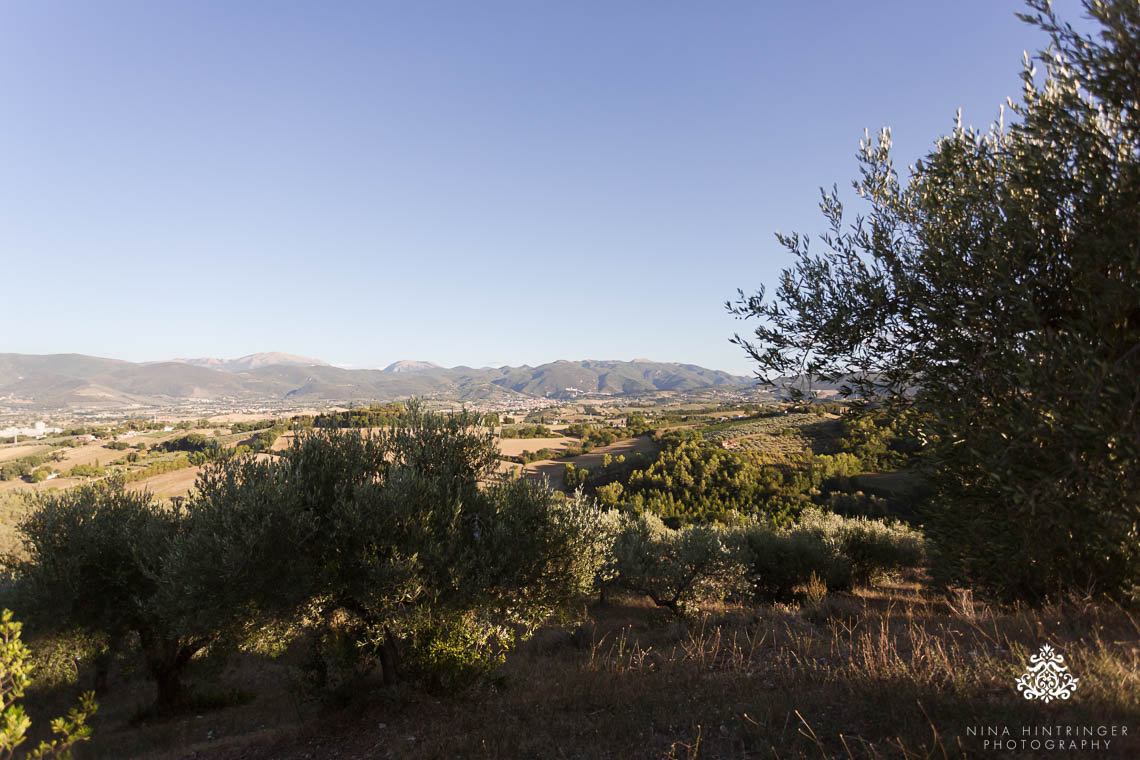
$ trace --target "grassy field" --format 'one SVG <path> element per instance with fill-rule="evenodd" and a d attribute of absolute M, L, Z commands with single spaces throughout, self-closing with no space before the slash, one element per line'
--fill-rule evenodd
<path fill-rule="evenodd" d="M 816 453 L 830 453 L 839 428 L 838 416 L 800 413 L 791 413 L 749 420 L 736 421 L 710 425 L 701 429 L 705 440 L 719 443 L 727 448 L 761 454 L 769 460 L 774 462 L 801 451 L 810 451 Z"/>
<path fill-rule="evenodd" d="M 453 758 L 926 758 L 994 756 L 970 727 L 1001 726 L 1020 736 L 1023 725 L 1122 725 L 1128 732 L 1097 753 L 1048 756 L 1140 757 L 1140 626 L 1123 610 L 1075 601 L 1039 610 L 986 607 L 961 594 L 949 600 L 926 591 L 919 582 L 898 582 L 880 590 L 831 595 L 813 604 L 744 608 L 717 605 L 684 622 L 638 598 L 621 597 L 590 607 L 581 626 L 546 628 L 509 655 L 496 683 L 457 695 L 431 694 L 407 685 L 386 690 L 365 683 L 349 707 L 331 708 L 303 700 L 294 669 L 302 655 L 300 643 L 276 659 L 241 655 L 223 669 L 200 662 L 198 681 L 221 707 L 160 721 L 139 718 L 150 693 L 138 672 L 115 672 L 84 758 L 114 758 L 247 760 L 392 757 Z M 1014 683 L 1044 641 L 1056 647 L 1080 682 L 1073 699 L 1046 704 L 1024 700 Z M 35 705 L 46 710 L 66 703 L 62 692 L 36 695 Z M 1041 757 L 1032 751 L 1002 751 L 1003 758 Z"/>

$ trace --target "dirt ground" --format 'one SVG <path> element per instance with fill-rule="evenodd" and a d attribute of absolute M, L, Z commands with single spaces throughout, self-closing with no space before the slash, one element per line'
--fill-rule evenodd
<path fill-rule="evenodd" d="M 1003 757 L 1140 757 L 1135 730 L 1137 696 L 1135 622 L 1119 611 L 1087 605 L 1013 611 L 976 605 L 966 612 L 918 584 L 900 580 L 878 588 L 830 594 L 821 602 L 755 606 L 713 605 L 681 620 L 640 597 L 620 594 L 589 606 L 581 626 L 547 626 L 512 650 L 498 672 L 497 686 L 479 686 L 461 694 L 435 694 L 409 681 L 384 689 L 373 679 L 358 684 L 348 705 L 337 707 L 306 699 L 296 675 L 306 650 L 301 639 L 279 658 L 240 654 L 222 668 L 203 661 L 189 680 L 216 704 L 164 719 L 144 717 L 154 689 L 139 668 L 116 667 L 82 756 L 91 760 L 304 760 L 386 758 L 580 758 L 658 760 L 666 758 L 888 758 L 997 757 L 966 732 L 974 725 L 1034 725 L 1042 721 L 1043 708 L 1024 699 L 1014 687 L 1015 674 L 1033 651 L 1040 630 L 1047 630 L 1081 680 L 1077 699 L 1049 705 L 1050 723 L 1127 725 L 1105 753 L 1004 753 Z M 41 699 L 42 714 L 58 714 L 75 700 L 72 686 L 50 703 Z"/>

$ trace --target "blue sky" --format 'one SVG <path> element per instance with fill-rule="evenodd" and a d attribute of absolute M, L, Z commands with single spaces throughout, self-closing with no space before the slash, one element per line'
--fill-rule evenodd
<path fill-rule="evenodd" d="M 1043 35 L 1013 17 L 1022 4 L 1008 0 L 832 2 L 281 2 L 37 2 L 0 7 L 0 100 L 0 292 L 0 352 L 77 352 L 141 361 L 186 356 L 232 357 L 273 349 L 366 368 L 405 358 L 480 366 L 588 358 L 679 360 L 747 374 L 752 365 L 728 339 L 742 327 L 722 306 L 736 291 L 770 283 L 789 260 L 772 233 L 819 231 L 818 186 L 849 186 L 862 129 L 892 125 L 898 165 L 906 166 L 949 129 L 959 106 L 967 123 L 988 125 L 1007 95 L 1018 98 L 1021 50 L 1042 48 Z M 1073 1 L 1058 8 L 1075 20 Z"/>

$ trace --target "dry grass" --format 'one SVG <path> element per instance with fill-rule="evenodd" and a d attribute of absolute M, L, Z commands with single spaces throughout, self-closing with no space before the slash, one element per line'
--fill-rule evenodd
<path fill-rule="evenodd" d="M 61 471 L 66 471 L 77 465 L 93 465 L 97 460 L 102 465 L 106 465 L 112 461 L 123 457 L 127 452 L 123 450 L 116 450 L 108 448 L 100 441 L 93 441 L 77 447 L 62 449 L 63 457 L 61 461 L 52 463 L 52 467 Z M 135 443 L 130 438 L 127 443 Z"/>
<path fill-rule="evenodd" d="M 20 444 L 14 445 L 10 444 L 0 445 L 0 462 L 15 459 L 33 454 L 48 452 L 52 447 L 48 445 L 38 444 Z"/>
<path fill-rule="evenodd" d="M 86 478 L 57 478 L 37 483 L 29 483 L 20 478 L 15 478 L 7 481 L 0 481 L 0 494 L 16 497 L 22 492 L 27 492 L 66 488 L 84 482 Z M 60 463 L 48 463 L 47 466 L 52 467 L 56 466 Z"/>
<path fill-rule="evenodd" d="M 591 621 L 576 631 L 547 628 L 512 653 L 502 671 L 503 685 L 456 696 L 435 696 L 406 686 L 392 693 L 378 689 L 349 708 L 328 712 L 295 700 L 285 661 L 245 661 L 214 683 L 220 689 L 239 687 L 258 694 L 253 703 L 143 726 L 131 725 L 126 717 L 149 693 L 126 698 L 123 691 L 143 686 L 134 675 L 98 718 L 89 757 L 260 759 L 408 757 L 571 758 L 929 758 L 990 756 L 981 736 L 968 736 L 968 727 L 1061 725 L 1123 725 L 1129 731 L 1095 757 L 1140 757 L 1140 627 L 1124 610 L 1075 601 L 1042 610 L 989 608 L 962 598 L 951 604 L 911 584 L 898 584 L 884 591 L 830 596 L 810 607 L 708 608 L 701 618 L 682 623 L 639 599 L 620 599 L 590 609 Z M 1042 642 L 1054 644 L 1081 682 L 1072 700 L 1047 704 L 1022 699 L 1013 683 Z M 1006 751 L 1004 757 L 1034 757 L 1040 754 Z"/>
<path fill-rule="evenodd" d="M 522 465 L 514 462 L 499 460 L 496 466 L 496 473 L 503 475 L 507 475 L 522 471 L 523 467 Z"/>

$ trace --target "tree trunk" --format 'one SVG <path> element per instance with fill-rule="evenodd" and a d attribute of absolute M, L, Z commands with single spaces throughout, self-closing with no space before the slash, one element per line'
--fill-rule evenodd
<path fill-rule="evenodd" d="M 98 698 L 107 695 L 109 687 L 109 673 L 120 643 L 116 640 L 111 640 L 106 647 L 94 657 L 94 668 L 95 666 L 93 689 Z"/>
<path fill-rule="evenodd" d="M 397 640 L 388 626 L 383 626 L 385 638 L 378 650 L 382 671 L 383 681 L 384 686 L 393 686 L 397 681 L 397 677 L 400 660 Z M 341 600 L 338 606 L 354 614 L 366 625 L 372 627 L 378 625 L 377 619 L 369 613 L 367 609 L 352 598 Z"/>
<path fill-rule="evenodd" d="M 385 625 L 385 640 L 379 651 L 383 675 L 383 682 L 385 686 L 391 686 L 395 684 L 397 680 L 397 671 L 399 663 L 399 656 L 397 643 L 390 629 Z"/>
<path fill-rule="evenodd" d="M 152 673 L 157 687 L 155 708 L 158 713 L 164 715 L 176 712 L 186 705 L 186 696 L 182 680 L 182 669 L 170 667 L 156 673 Z"/>
<path fill-rule="evenodd" d="M 151 631 L 140 631 L 140 639 L 149 672 L 156 685 L 156 695 L 155 710 L 160 714 L 168 714 L 176 712 L 185 707 L 187 695 L 183 683 L 183 674 L 192 657 L 208 643 L 205 639 L 186 642 L 178 638 L 166 639 L 156 635 Z"/>

